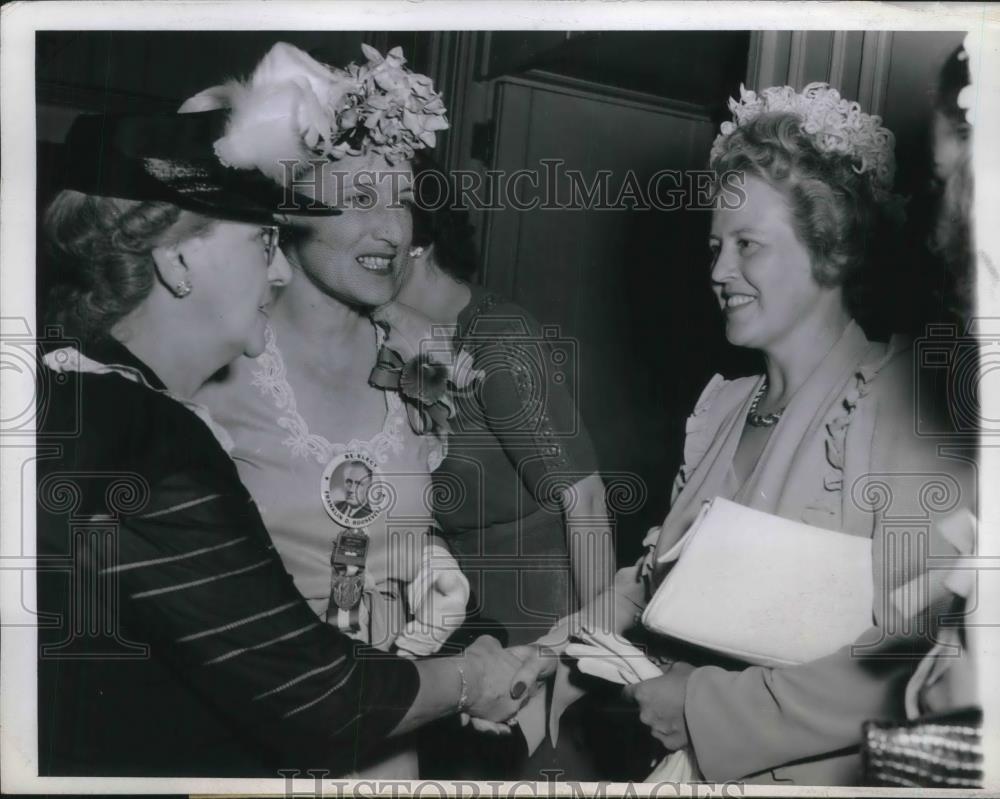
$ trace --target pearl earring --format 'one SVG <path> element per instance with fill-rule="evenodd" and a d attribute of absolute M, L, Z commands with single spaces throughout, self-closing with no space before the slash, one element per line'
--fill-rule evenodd
<path fill-rule="evenodd" d="M 410 258 L 418 258 L 422 256 L 424 252 L 424 248 L 420 246 L 410 247 L 409 254 Z"/>
<path fill-rule="evenodd" d="M 185 297 L 191 293 L 192 289 L 190 282 L 186 280 L 182 280 L 177 283 L 174 288 L 174 294 L 179 298 Z"/>

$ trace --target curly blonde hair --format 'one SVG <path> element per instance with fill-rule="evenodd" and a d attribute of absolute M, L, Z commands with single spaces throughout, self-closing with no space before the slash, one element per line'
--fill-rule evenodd
<path fill-rule="evenodd" d="M 813 138 L 801 130 L 801 120 L 790 112 L 771 112 L 739 125 L 721 144 L 710 163 L 717 176 L 732 171 L 757 177 L 783 190 L 788 198 L 796 233 L 812 255 L 813 278 L 822 286 L 842 286 L 860 272 L 867 260 L 880 210 L 869 180 L 854 169 L 851 160 L 837 153 L 821 152 L 815 145 Z"/>
<path fill-rule="evenodd" d="M 134 310 L 151 292 L 156 276 L 152 253 L 157 246 L 168 246 L 206 231 L 215 221 L 166 202 L 144 202 L 90 195 L 65 189 L 48 205 L 43 222 L 46 251 L 52 263 L 56 283 L 47 298 L 47 323 L 61 327 L 63 335 L 89 342 L 109 336 L 115 324 Z"/>

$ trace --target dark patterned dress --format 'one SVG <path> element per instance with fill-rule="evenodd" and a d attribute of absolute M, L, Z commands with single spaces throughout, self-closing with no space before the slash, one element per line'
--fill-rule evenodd
<path fill-rule="evenodd" d="M 40 375 L 45 385 L 38 438 L 38 702 L 39 770 L 41 775 L 279 777 L 278 769 L 319 768 L 343 776 L 363 764 L 399 722 L 416 696 L 418 677 L 413 663 L 368 649 L 319 620 L 293 584 L 225 447 L 225 437 L 201 408 L 170 395 L 157 376 L 122 345 L 111 341 L 81 353 L 70 347 L 48 353 Z"/>

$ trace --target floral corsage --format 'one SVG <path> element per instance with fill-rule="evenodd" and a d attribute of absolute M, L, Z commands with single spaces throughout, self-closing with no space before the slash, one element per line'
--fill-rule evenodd
<path fill-rule="evenodd" d="M 455 416 L 454 394 L 472 390 L 482 373 L 474 368 L 471 356 L 464 350 L 455 351 L 452 336 L 445 327 L 436 325 L 409 306 L 394 302 L 377 309 L 372 318 L 386 333 L 368 382 L 379 389 L 397 391 L 405 402 L 411 426 L 417 434 L 447 434 L 451 431 L 449 420 Z"/>

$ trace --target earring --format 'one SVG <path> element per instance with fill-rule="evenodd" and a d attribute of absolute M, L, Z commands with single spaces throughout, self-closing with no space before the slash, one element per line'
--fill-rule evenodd
<path fill-rule="evenodd" d="M 409 253 L 410 258 L 418 258 L 422 256 L 424 252 L 424 247 L 419 246 L 415 246 L 410 248 Z"/>
<path fill-rule="evenodd" d="M 174 293 L 176 297 L 181 298 L 185 297 L 191 293 L 192 289 L 190 282 L 186 280 L 182 280 L 177 283 L 174 288 Z"/>

